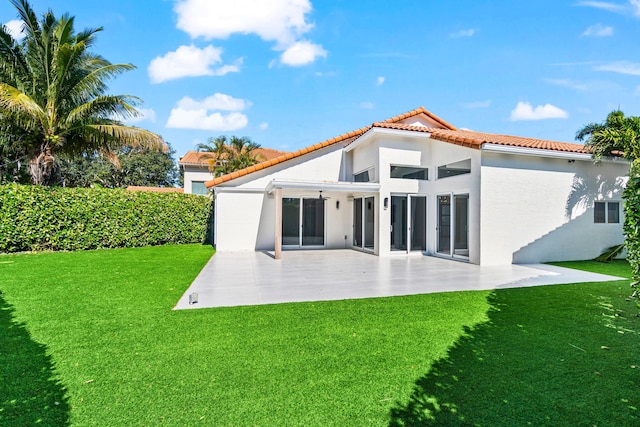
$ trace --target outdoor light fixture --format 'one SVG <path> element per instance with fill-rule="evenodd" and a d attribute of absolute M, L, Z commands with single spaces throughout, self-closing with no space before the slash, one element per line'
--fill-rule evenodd
<path fill-rule="evenodd" d="M 338 211 L 340 206 L 340 202 L 338 199 L 336 202 L 336 208 Z"/>
<path fill-rule="evenodd" d="M 198 303 L 198 293 L 194 293 L 196 292 L 189 294 L 189 304 L 192 305 Z"/>
<path fill-rule="evenodd" d="M 388 207 L 389 198 L 387 197 L 385 197 L 384 200 L 384 209 L 387 209 Z"/>

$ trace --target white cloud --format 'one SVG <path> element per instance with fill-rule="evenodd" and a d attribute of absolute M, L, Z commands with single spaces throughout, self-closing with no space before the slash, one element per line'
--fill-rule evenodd
<path fill-rule="evenodd" d="M 177 0 L 174 9 L 178 17 L 177 27 L 189 34 L 192 38 L 217 39 L 225 39 L 234 34 L 250 35 L 255 34 L 266 41 L 275 42 L 275 50 L 284 52 L 281 58 L 283 64 L 296 66 L 308 64 L 319 57 L 326 57 L 327 52 L 318 44 L 302 40 L 303 35 L 310 31 L 315 25 L 309 21 L 308 16 L 313 10 L 310 0 L 271 0 L 267 1 L 255 0 Z"/>
<path fill-rule="evenodd" d="M 153 123 L 157 122 L 156 121 L 156 114 L 154 110 L 152 109 L 138 109 L 140 116 L 131 118 L 127 120 L 127 123 L 137 123 L 142 121 L 147 120 Z"/>
<path fill-rule="evenodd" d="M 604 10 L 611 12 L 622 14 L 627 14 L 631 13 L 637 17 L 640 17 L 640 0 L 628 0 L 627 5 L 608 2 L 600 1 L 582 1 L 577 3 L 578 6 L 584 6 L 596 8 Z"/>
<path fill-rule="evenodd" d="M 613 35 L 613 27 L 609 26 L 604 26 L 598 22 L 597 24 L 589 26 L 581 35 L 583 36 L 604 37 Z"/>
<path fill-rule="evenodd" d="M 582 1 L 577 3 L 577 5 L 591 7 L 618 13 L 622 13 L 624 10 L 624 6 L 607 2 L 599 1 Z"/>
<path fill-rule="evenodd" d="M 171 111 L 166 127 L 170 128 L 191 129 L 215 131 L 231 131 L 241 129 L 247 126 L 248 122 L 247 116 L 240 112 L 252 104 L 248 101 L 232 97 L 224 94 L 217 93 L 200 101 L 195 100 L 189 97 L 183 97 Z M 228 113 L 222 113 L 219 111 L 228 111 Z"/>
<path fill-rule="evenodd" d="M 376 85 L 379 86 L 383 85 L 385 81 L 385 77 L 381 76 L 378 76 L 376 80 Z"/>
<path fill-rule="evenodd" d="M 475 32 L 475 29 L 464 29 L 450 34 L 450 37 L 455 38 L 466 37 L 470 37 L 474 36 Z"/>
<path fill-rule="evenodd" d="M 490 100 L 485 100 L 483 101 L 478 101 L 470 102 L 462 104 L 464 108 L 473 109 L 483 108 L 487 108 L 491 106 L 492 101 Z"/>
<path fill-rule="evenodd" d="M 249 101 L 233 97 L 229 95 L 219 93 L 215 93 L 214 95 L 208 97 L 201 101 L 197 101 L 189 97 L 184 97 L 178 102 L 177 106 L 186 109 L 195 109 L 204 108 L 208 110 L 237 111 L 241 111 L 251 106 Z"/>
<path fill-rule="evenodd" d="M 206 39 L 224 39 L 233 34 L 256 34 L 266 41 L 275 41 L 284 46 L 289 45 L 296 41 L 298 37 L 307 32 L 313 27 L 312 23 L 307 22 L 307 15 L 312 11 L 312 6 L 309 0 L 271 0 L 267 1 L 255 0 L 178 0 L 174 9 L 178 16 L 177 27 L 186 32 L 193 38 L 202 37 Z"/>
<path fill-rule="evenodd" d="M 608 71 L 623 74 L 633 75 L 636 76 L 640 76 L 640 64 L 626 61 L 619 61 L 606 64 L 595 67 L 595 70 L 600 71 Z"/>
<path fill-rule="evenodd" d="M 293 44 L 284 51 L 281 56 L 281 62 L 286 65 L 295 66 L 301 66 L 309 64 L 315 61 L 319 57 L 326 57 L 328 52 L 321 47 L 321 46 L 305 40 L 303 40 Z"/>
<path fill-rule="evenodd" d="M 371 102 L 363 102 L 359 104 L 359 107 L 363 109 L 373 109 L 375 106 L 375 104 Z"/>
<path fill-rule="evenodd" d="M 161 57 L 157 57 L 151 61 L 148 67 L 148 73 L 152 83 L 159 83 L 170 80 L 184 77 L 207 76 L 221 76 L 231 72 L 238 72 L 243 59 L 241 58 L 233 65 L 225 65 L 216 69 L 213 66 L 222 62 L 221 56 L 223 49 L 211 45 L 201 49 L 193 45 L 188 46 L 184 45 L 179 47 L 176 51 L 170 52 Z"/>
<path fill-rule="evenodd" d="M 260 122 L 259 129 L 264 130 L 268 129 L 269 127 L 269 123 L 267 122 L 262 122 L 261 124 Z"/>
<path fill-rule="evenodd" d="M 20 40 L 24 37 L 24 33 L 22 31 L 22 21 L 18 20 L 11 20 L 4 24 L 4 26 L 7 32 L 16 40 Z"/>
<path fill-rule="evenodd" d="M 524 102 L 519 102 L 515 108 L 511 113 L 510 121 L 535 120 L 567 118 L 569 117 L 567 112 L 557 107 L 550 104 L 540 105 L 534 109 L 530 103 Z"/>

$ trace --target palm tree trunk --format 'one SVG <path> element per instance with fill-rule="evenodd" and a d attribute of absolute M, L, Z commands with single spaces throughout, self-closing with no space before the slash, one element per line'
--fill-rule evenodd
<path fill-rule="evenodd" d="M 59 166 L 52 154 L 49 144 L 44 144 L 36 156 L 30 159 L 29 171 L 33 185 L 44 185 L 49 186 L 53 184 L 57 181 Z"/>

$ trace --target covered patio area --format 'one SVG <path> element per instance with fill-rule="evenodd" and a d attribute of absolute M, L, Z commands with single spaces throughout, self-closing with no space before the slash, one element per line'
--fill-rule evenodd
<path fill-rule="evenodd" d="M 422 255 L 379 257 L 353 250 L 311 250 L 283 251 L 281 259 L 276 261 L 272 252 L 219 252 L 214 255 L 178 302 L 175 309 L 186 309 L 351 299 L 396 296 L 467 290 L 480 290 L 586 282 L 618 280 L 622 278 L 539 264 L 526 265 L 482 266 Z M 198 303 L 189 305 L 189 294 L 198 293 Z"/>

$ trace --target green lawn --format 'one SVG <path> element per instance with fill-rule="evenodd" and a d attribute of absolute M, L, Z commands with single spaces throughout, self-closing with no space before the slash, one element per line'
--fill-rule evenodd
<path fill-rule="evenodd" d="M 363 425 L 578 426 L 631 426 L 640 424 L 640 318 L 631 316 L 637 310 L 624 298 L 630 293 L 628 281 L 479 292 L 463 292 L 377 299 L 181 311 L 171 310 L 213 251 L 199 244 L 135 249 L 0 256 L 0 425 L 148 426 L 153 425 L 280 425 L 331 426 Z M 601 264 L 581 263 L 575 268 L 602 269 L 617 275 L 629 274 L 626 263 Z"/>

